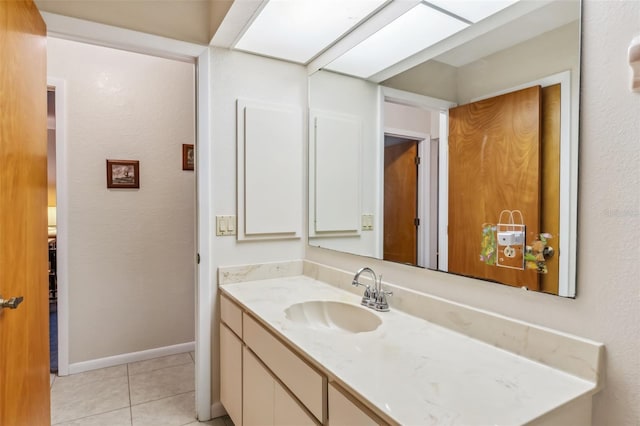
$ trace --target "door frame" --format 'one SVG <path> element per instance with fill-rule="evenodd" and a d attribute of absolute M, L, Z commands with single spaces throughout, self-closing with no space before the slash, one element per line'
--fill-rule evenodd
<path fill-rule="evenodd" d="M 425 197 L 423 189 L 429 186 L 431 180 L 434 176 L 431 166 L 432 162 L 430 145 L 432 141 L 429 134 L 402 129 L 385 127 L 384 136 L 389 136 L 416 141 L 418 149 L 418 156 L 421 160 L 418 166 L 417 189 L 418 198 L 417 203 L 417 214 L 420 221 L 420 225 L 417 232 L 417 266 L 424 267 L 430 267 L 430 254 L 432 249 L 429 238 L 426 237 L 431 234 L 430 224 L 432 215 L 430 204 L 431 196 Z M 384 192 L 383 190 L 382 204 L 384 207 Z M 382 175 L 384 184 L 384 165 Z M 384 235 L 384 229 L 382 229 L 382 235 Z"/>
<path fill-rule="evenodd" d="M 379 86 L 379 114 L 381 150 L 384 146 L 384 135 L 386 130 L 384 124 L 384 102 L 390 102 L 412 107 L 423 109 L 433 112 L 439 112 L 439 118 L 438 153 L 439 157 L 438 180 L 438 217 L 448 217 L 448 197 L 447 192 L 448 180 L 448 110 L 458 105 L 454 102 L 417 94 L 383 86 Z M 448 247 L 446 224 L 442 225 L 442 221 L 438 220 L 438 249 L 438 270 L 446 271 Z M 379 183 L 381 206 L 383 204 L 384 175 L 380 173 Z M 379 169 L 384 171 L 384 159 L 381 155 Z M 380 230 L 383 224 L 378 224 Z M 425 153 L 420 151 L 421 156 Z"/>
<path fill-rule="evenodd" d="M 58 376 L 65 376 L 69 374 L 69 317 L 68 266 L 68 177 L 67 173 L 66 108 L 66 81 L 57 77 L 47 76 L 47 88 L 54 88 L 55 98 L 55 130 L 56 172 L 56 272 L 57 288 L 58 356 Z"/>
<path fill-rule="evenodd" d="M 211 339 L 216 288 L 212 288 L 211 284 L 216 282 L 215 271 L 212 270 L 212 234 L 211 230 L 215 229 L 213 199 L 211 192 L 213 186 L 210 168 L 212 153 L 208 143 L 199 143 L 210 141 L 210 113 L 211 93 L 210 70 L 211 63 L 209 46 L 175 40 L 159 36 L 45 12 L 40 12 L 47 26 L 47 36 L 76 41 L 88 44 L 109 47 L 132 52 L 193 63 L 195 68 L 196 114 L 196 195 L 196 219 L 197 251 L 200 255 L 200 263 L 196 264 L 195 285 L 196 310 L 194 319 L 196 351 L 195 362 L 196 414 L 199 421 L 208 421 L 214 415 L 224 415 L 222 406 L 212 405 L 211 366 Z M 68 339 L 64 349 L 59 346 L 59 358 L 62 354 L 60 350 L 65 350 L 67 373 L 69 364 L 68 355 Z M 63 208 L 62 217 L 58 216 L 58 226 L 67 219 L 66 209 Z M 59 328 L 66 328 L 68 337 L 68 318 L 59 318 L 67 324 L 59 324 Z M 63 272 L 63 292 L 69 292 L 66 287 L 67 274 Z M 68 301 L 68 294 L 58 294 L 63 297 Z M 65 233 L 68 223 L 65 222 L 63 226 Z"/>

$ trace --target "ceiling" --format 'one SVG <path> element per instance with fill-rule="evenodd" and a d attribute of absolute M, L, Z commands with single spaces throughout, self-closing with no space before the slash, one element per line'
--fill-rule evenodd
<path fill-rule="evenodd" d="M 147 33 L 188 42 L 207 45 L 217 30 L 234 0 L 35 0 L 37 7 L 42 11 Z"/>

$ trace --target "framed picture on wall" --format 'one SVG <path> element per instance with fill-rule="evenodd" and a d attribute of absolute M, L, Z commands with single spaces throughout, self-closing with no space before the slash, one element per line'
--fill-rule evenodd
<path fill-rule="evenodd" d="M 106 160 L 107 166 L 107 188 L 139 188 L 139 161 L 135 160 Z"/>
<path fill-rule="evenodd" d="M 183 170 L 194 170 L 195 159 L 194 144 L 182 144 L 182 166 Z"/>

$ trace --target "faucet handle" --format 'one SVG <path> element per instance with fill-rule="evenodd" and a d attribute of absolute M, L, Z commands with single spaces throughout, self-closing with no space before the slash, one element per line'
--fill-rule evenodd
<path fill-rule="evenodd" d="M 377 311 L 385 312 L 389 311 L 389 306 L 387 300 L 387 296 L 389 296 L 393 295 L 393 291 L 387 291 L 381 288 L 377 295 L 375 299 L 374 309 Z"/>

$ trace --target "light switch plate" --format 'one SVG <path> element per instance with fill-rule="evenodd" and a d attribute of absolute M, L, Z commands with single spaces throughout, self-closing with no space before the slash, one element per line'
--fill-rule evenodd
<path fill-rule="evenodd" d="M 223 236 L 236 235 L 236 216 L 231 216 L 227 215 L 225 216 L 219 215 L 221 216 L 216 216 L 216 236 Z"/>
<path fill-rule="evenodd" d="M 361 224 L 362 222 L 362 230 L 365 231 L 369 231 L 373 230 L 373 220 L 374 216 L 371 214 L 363 214 Z"/>

